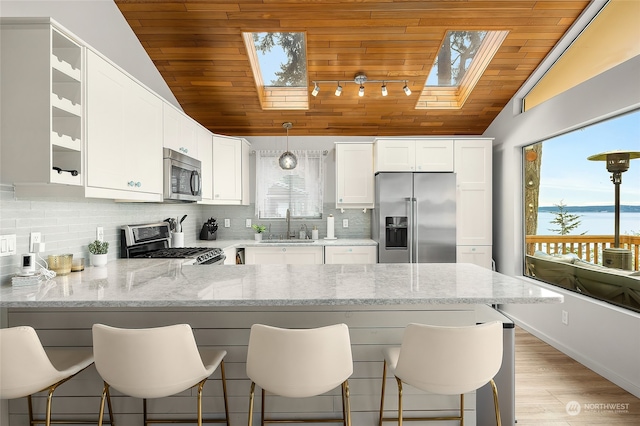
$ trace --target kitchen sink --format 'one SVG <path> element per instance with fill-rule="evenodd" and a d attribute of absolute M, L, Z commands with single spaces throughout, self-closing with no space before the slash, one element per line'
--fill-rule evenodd
<path fill-rule="evenodd" d="M 284 245 L 295 244 L 313 244 L 317 242 L 317 240 L 307 240 L 293 239 L 289 240 L 279 239 L 276 239 L 272 240 L 263 240 L 259 243 L 266 244 L 280 244 Z"/>

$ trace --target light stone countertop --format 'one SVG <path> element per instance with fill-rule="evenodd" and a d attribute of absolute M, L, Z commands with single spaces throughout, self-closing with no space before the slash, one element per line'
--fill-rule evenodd
<path fill-rule="evenodd" d="M 200 247 L 223 248 L 221 249 L 235 248 L 258 247 L 266 247 L 307 246 L 377 246 L 377 241 L 370 239 L 355 239 L 349 238 L 329 240 L 323 238 L 316 240 L 303 240 L 293 239 L 291 243 L 287 240 L 275 240 L 279 242 L 275 242 L 265 239 L 260 242 L 248 239 L 244 240 L 198 240 L 193 243 L 193 246 Z"/>
<path fill-rule="evenodd" d="M 471 264 L 390 264 L 342 265 L 183 265 L 177 260 L 139 259 L 117 259 L 102 267 L 88 267 L 84 271 L 58 277 L 35 286 L 13 287 L 9 284 L 0 287 L 0 308 L 57 308 L 174 307 L 340 306 L 373 305 L 460 304 L 549 303 L 562 303 L 563 296 L 522 279 L 514 278 Z"/>

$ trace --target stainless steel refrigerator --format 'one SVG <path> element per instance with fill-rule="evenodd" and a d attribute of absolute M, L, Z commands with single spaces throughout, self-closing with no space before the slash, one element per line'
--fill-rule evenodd
<path fill-rule="evenodd" d="M 372 218 L 372 238 L 378 242 L 378 263 L 456 263 L 456 210 L 455 173 L 379 172 L 375 177 L 375 205 Z"/>

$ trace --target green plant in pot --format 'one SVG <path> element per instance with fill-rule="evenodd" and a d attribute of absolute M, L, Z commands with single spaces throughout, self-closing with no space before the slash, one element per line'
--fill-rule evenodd
<path fill-rule="evenodd" d="M 262 233 L 266 231 L 267 227 L 265 225 L 255 224 L 251 226 L 255 231 L 256 232 L 254 236 L 256 241 L 261 241 L 262 239 Z"/>
<path fill-rule="evenodd" d="M 87 245 L 90 253 L 90 261 L 93 266 L 104 266 L 107 262 L 107 255 L 109 246 L 109 242 L 96 240 Z"/>

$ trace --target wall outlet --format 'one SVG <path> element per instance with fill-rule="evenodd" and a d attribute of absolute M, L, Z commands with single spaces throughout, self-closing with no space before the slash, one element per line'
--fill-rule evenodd
<path fill-rule="evenodd" d="M 248 228 L 250 228 L 252 226 L 251 219 L 246 219 L 246 225 L 244 225 Z"/>
<path fill-rule="evenodd" d="M 568 311 L 562 310 L 562 322 L 564 325 L 568 325 L 569 320 L 569 316 Z"/>
<path fill-rule="evenodd" d="M 103 227 L 97 227 L 96 230 L 96 239 L 99 241 L 104 241 L 104 231 Z"/>
<path fill-rule="evenodd" d="M 34 232 L 30 233 L 29 247 L 29 251 L 30 253 L 34 253 L 34 244 L 39 243 L 43 242 L 42 241 L 41 233 L 39 232 Z"/>
<path fill-rule="evenodd" d="M 224 219 L 224 227 L 226 228 L 230 227 L 230 219 Z"/>
<path fill-rule="evenodd" d="M 343 228 L 348 228 L 349 226 L 348 219 L 343 219 L 342 224 Z"/>

